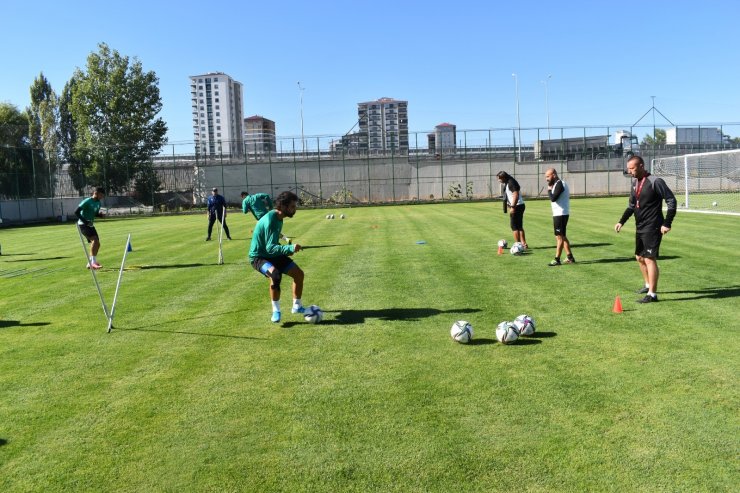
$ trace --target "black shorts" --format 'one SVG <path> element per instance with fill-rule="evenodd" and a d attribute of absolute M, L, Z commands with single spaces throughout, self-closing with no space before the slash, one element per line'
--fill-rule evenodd
<path fill-rule="evenodd" d="M 523 216 L 525 209 L 525 205 L 521 204 L 516 207 L 513 214 L 510 214 L 510 226 L 512 231 L 518 231 L 523 230 Z"/>
<path fill-rule="evenodd" d="M 553 216 L 553 222 L 554 232 L 555 236 L 559 236 L 566 237 L 567 225 L 569 219 L 569 215 L 563 215 L 559 216 Z"/>
<path fill-rule="evenodd" d="M 638 232 L 636 235 L 636 240 L 635 255 L 637 256 L 651 258 L 658 258 L 659 254 L 659 249 L 662 238 L 662 235 L 659 229 L 657 230 L 652 230 L 644 232 Z"/>
<path fill-rule="evenodd" d="M 281 256 L 268 259 L 259 257 L 251 261 L 252 267 L 263 275 L 267 276 L 266 272 L 273 266 L 278 269 L 278 271 L 284 274 L 291 270 L 293 267 L 297 267 L 297 265 L 289 256 Z"/>
<path fill-rule="evenodd" d="M 94 226 L 78 225 L 83 236 L 87 239 L 89 243 L 95 240 L 99 240 L 98 234 Z"/>

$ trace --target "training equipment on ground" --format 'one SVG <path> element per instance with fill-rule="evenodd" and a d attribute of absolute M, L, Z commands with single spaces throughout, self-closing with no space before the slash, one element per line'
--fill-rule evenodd
<path fill-rule="evenodd" d="M 321 322 L 323 318 L 323 311 L 316 305 L 311 305 L 307 307 L 304 313 L 304 318 L 307 322 L 315 324 Z"/>
<path fill-rule="evenodd" d="M 220 222 L 219 235 L 219 248 L 218 265 L 224 265 L 224 260 L 222 247 L 223 235 L 223 227 L 225 220 L 226 210 L 223 206 L 222 214 L 222 218 Z"/>
<path fill-rule="evenodd" d="M 335 219 L 335 215 L 333 214 L 331 214 L 330 217 L 330 219 Z"/>
<path fill-rule="evenodd" d="M 515 242 L 512 246 L 509 252 L 513 255 L 519 255 L 523 254 L 524 250 L 524 248 L 523 244 L 519 242 Z"/>
<path fill-rule="evenodd" d="M 460 343 L 465 344 L 469 343 L 473 338 L 474 333 L 472 325 L 466 321 L 456 321 L 452 326 L 450 332 L 451 336 L 455 341 Z"/>
<path fill-rule="evenodd" d="M 503 248 L 508 248 L 508 244 L 507 240 L 503 239 L 502 239 L 498 241 L 498 247 Z"/>
<path fill-rule="evenodd" d="M 530 315 L 523 314 L 516 317 L 514 323 L 518 331 L 520 336 L 530 336 L 534 334 L 536 329 L 534 320 Z"/>
<path fill-rule="evenodd" d="M 616 313 L 623 313 L 623 309 L 620 297 L 616 296 L 613 306 L 612 312 Z"/>
<path fill-rule="evenodd" d="M 503 321 L 497 326 L 496 333 L 497 340 L 503 344 L 510 344 L 516 341 L 519 337 L 519 332 L 516 326 L 513 322 L 507 321 Z"/>
<path fill-rule="evenodd" d="M 726 151 L 698 153 L 656 158 L 651 161 L 650 172 L 657 177 L 662 178 L 675 195 L 680 209 L 689 211 L 736 214 L 740 214 L 740 148 Z"/>
<path fill-rule="evenodd" d="M 345 214 L 341 214 L 340 217 L 340 219 L 345 219 Z"/>

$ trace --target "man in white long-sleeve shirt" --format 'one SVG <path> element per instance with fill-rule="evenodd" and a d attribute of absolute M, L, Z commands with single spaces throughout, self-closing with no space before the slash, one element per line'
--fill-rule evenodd
<path fill-rule="evenodd" d="M 564 248 L 566 255 L 565 263 L 570 264 L 575 262 L 566 233 L 569 216 L 569 189 L 566 183 L 558 177 L 557 172 L 554 168 L 548 168 L 545 173 L 545 177 L 548 187 L 548 195 L 551 202 L 553 217 L 554 232 L 556 239 L 556 253 L 555 257 L 549 264 L 549 266 L 557 266 L 561 265 L 560 257 Z"/>

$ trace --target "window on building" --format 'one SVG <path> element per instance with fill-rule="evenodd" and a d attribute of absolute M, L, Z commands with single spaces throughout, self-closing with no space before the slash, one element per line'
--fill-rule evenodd
<path fill-rule="evenodd" d="M 218 117 L 216 120 L 216 123 L 220 123 L 220 119 Z"/>
<path fill-rule="evenodd" d="M 219 105 L 215 105 L 215 109 L 217 110 L 221 108 L 220 107 Z"/>
<path fill-rule="evenodd" d="M 217 102 L 219 102 L 219 98 L 215 98 L 215 102 L 219 103 Z"/>
<path fill-rule="evenodd" d="M 216 112 L 216 116 L 220 116 L 220 112 Z"/>
<path fill-rule="evenodd" d="M 220 126 L 219 126 L 217 126 L 217 130 L 219 130 L 220 132 L 221 128 Z"/>
<path fill-rule="evenodd" d="M 217 137 L 221 137 L 221 133 L 217 133 Z"/>

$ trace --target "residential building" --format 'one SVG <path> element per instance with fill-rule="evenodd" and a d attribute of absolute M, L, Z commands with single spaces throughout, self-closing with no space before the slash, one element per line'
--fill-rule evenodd
<path fill-rule="evenodd" d="M 226 74 L 221 72 L 213 72 L 200 75 L 190 76 L 193 128 L 197 154 L 212 156 L 228 155 L 233 156 L 241 156 L 243 151 L 243 85 Z"/>
<path fill-rule="evenodd" d="M 441 123 L 435 127 L 435 145 L 437 153 L 447 154 L 456 153 L 456 125 L 448 123 Z"/>
<path fill-rule="evenodd" d="M 408 102 L 385 97 L 374 101 L 358 103 L 359 134 L 362 148 L 366 148 L 372 154 L 407 153 L 409 145 L 408 126 Z"/>
<path fill-rule="evenodd" d="M 244 119 L 244 135 L 245 151 L 247 155 L 262 155 L 276 152 L 276 135 L 275 122 L 271 120 L 258 115 L 255 115 Z"/>

